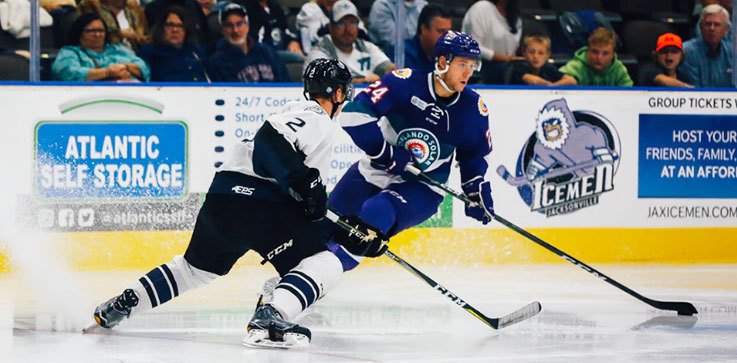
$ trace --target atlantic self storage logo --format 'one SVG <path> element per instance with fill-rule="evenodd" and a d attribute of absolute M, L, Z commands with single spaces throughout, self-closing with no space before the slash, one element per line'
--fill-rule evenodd
<path fill-rule="evenodd" d="M 597 113 L 590 111 L 571 111 L 564 98 L 548 102 L 539 112 L 536 121 L 536 131 L 527 139 L 517 160 L 514 176 L 502 165 L 498 167 L 497 172 L 508 184 L 515 186 L 524 202 L 535 212 L 543 213 L 548 217 L 569 213 L 598 204 L 601 195 L 614 189 L 614 176 L 618 168 L 621 149 L 619 135 L 609 120 Z"/>
<path fill-rule="evenodd" d="M 34 163 L 35 175 L 34 189 L 38 197 L 50 199 L 139 198 L 181 198 L 187 194 L 187 126 L 183 121 L 161 120 L 156 115 L 161 115 L 161 108 L 148 102 L 100 97 L 95 99 L 74 100 L 60 106 L 63 120 L 41 121 L 35 127 Z M 124 114 L 130 119 L 120 120 L 120 114 Z M 98 119 L 93 121 L 88 118 L 92 115 Z"/>

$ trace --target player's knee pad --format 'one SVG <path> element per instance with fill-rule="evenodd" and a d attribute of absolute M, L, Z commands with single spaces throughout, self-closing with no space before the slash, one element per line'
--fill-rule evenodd
<path fill-rule="evenodd" d="M 219 275 L 198 269 L 187 262 L 182 255 L 176 255 L 171 262 L 163 264 L 153 269 L 140 278 L 134 289 L 143 303 L 139 303 L 139 307 L 142 309 L 149 307 L 153 308 L 166 302 L 186 291 L 202 287 L 218 277 Z"/>
<path fill-rule="evenodd" d="M 283 276 L 281 280 L 274 290 L 274 297 L 272 303 L 288 320 L 293 318 L 339 284 L 342 280 L 343 271 L 341 263 L 335 255 L 328 251 L 323 251 L 302 260 L 299 265 Z"/>

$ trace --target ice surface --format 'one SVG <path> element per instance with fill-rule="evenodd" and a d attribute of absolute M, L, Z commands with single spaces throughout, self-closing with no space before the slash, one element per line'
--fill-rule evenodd
<path fill-rule="evenodd" d="M 470 268 L 419 267 L 427 274 L 488 316 L 500 316 L 538 299 L 544 310 L 532 319 L 496 332 L 398 266 L 360 268 L 345 275 L 343 283 L 298 319 L 314 333 L 311 347 L 301 350 L 270 350 L 245 348 L 240 343 L 263 281 L 274 274 L 269 268 L 241 269 L 146 313 L 135 316 L 113 330 L 98 329 L 82 335 L 78 314 L 90 314 L 95 305 L 118 293 L 146 271 L 67 273 L 64 278 L 73 279 L 70 290 L 52 297 L 37 294 L 20 274 L 0 274 L 0 361 L 5 362 L 306 362 L 588 362 L 700 362 L 737 361 L 737 265 L 596 265 L 599 270 L 645 296 L 661 300 L 686 300 L 695 304 L 700 313 L 694 317 L 680 317 L 671 312 L 658 311 L 572 265 L 496 266 Z M 71 311 L 60 302 L 86 300 Z"/>

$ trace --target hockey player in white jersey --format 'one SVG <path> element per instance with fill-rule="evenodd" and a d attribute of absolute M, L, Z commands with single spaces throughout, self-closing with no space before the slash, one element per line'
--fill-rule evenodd
<path fill-rule="evenodd" d="M 267 120 L 252 140 L 244 140 L 236 145 L 215 176 L 199 213 L 189 245 L 185 253 L 151 270 L 119 295 L 98 306 L 94 313 L 96 324 L 111 329 L 124 319 L 160 305 L 185 292 L 205 285 L 219 276 L 227 274 L 237 260 L 249 250 L 254 250 L 275 267 L 281 278 L 269 302 L 261 298 L 242 343 L 248 346 L 289 347 L 308 345 L 311 338 L 310 330 L 289 321 L 336 286 L 342 278 L 341 261 L 327 249 L 324 223 L 318 223 L 327 213 L 327 196 L 322 177 L 327 174 L 333 139 L 340 128 L 334 118 L 352 94 L 351 76 L 344 64 L 336 60 L 316 59 L 307 66 L 303 77 L 306 100 L 287 104 L 281 111 Z M 377 255 L 385 246 L 387 238 L 355 216 L 342 216 L 344 220 L 368 235 L 376 235 L 372 241 L 362 240 L 342 230 L 333 231 L 344 246 L 361 254 Z"/>

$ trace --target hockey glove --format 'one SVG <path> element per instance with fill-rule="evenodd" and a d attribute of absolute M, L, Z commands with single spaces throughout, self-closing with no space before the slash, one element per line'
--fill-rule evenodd
<path fill-rule="evenodd" d="M 339 221 L 351 227 L 351 232 L 339 227 L 333 235 L 333 240 L 341 245 L 352 254 L 360 256 L 372 257 L 377 257 L 383 254 L 387 249 L 388 238 L 383 232 L 367 223 L 356 215 L 345 215 L 340 217 Z"/>
<path fill-rule="evenodd" d="M 327 194 L 318 170 L 314 168 L 310 168 L 302 175 L 297 177 L 290 185 L 291 190 L 299 197 L 298 201 L 306 217 L 314 221 L 321 219 L 326 215 L 327 209 Z"/>
<path fill-rule="evenodd" d="M 413 161 L 412 155 L 408 151 L 385 141 L 384 146 L 381 153 L 378 155 L 370 157 L 372 167 L 376 169 L 384 171 L 394 175 L 402 175 L 404 172 L 407 164 Z"/>
<path fill-rule="evenodd" d="M 473 203 L 465 205 L 465 215 L 475 219 L 481 222 L 485 225 L 491 221 L 494 213 L 491 185 L 489 181 L 485 181 L 480 176 L 461 185 L 464 192 Z"/>

